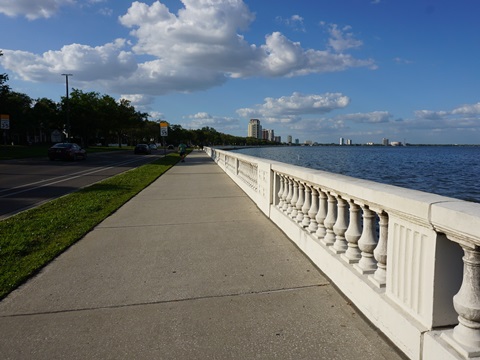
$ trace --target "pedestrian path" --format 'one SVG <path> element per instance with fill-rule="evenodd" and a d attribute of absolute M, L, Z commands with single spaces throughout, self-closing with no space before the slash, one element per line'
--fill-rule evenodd
<path fill-rule="evenodd" d="M 194 152 L 158 179 L 44 269 L 36 276 L 0 303 L 0 358 L 5 359 L 290 359 L 395 360 L 404 357 L 364 320 L 284 234 L 258 210 L 254 204 L 204 152 Z"/>

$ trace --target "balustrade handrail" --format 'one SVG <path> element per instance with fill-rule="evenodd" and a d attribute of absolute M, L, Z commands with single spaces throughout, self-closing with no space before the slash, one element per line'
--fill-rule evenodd
<path fill-rule="evenodd" d="M 412 359 L 428 358 L 429 352 L 442 353 L 451 359 L 480 357 L 480 205 L 452 198 L 351 177 L 258 158 L 248 155 L 211 148 L 204 149 L 255 202 L 260 209 L 296 243 L 358 308 Z"/>

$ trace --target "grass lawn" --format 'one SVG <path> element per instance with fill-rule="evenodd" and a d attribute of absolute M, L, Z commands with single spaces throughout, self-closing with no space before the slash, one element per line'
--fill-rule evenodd
<path fill-rule="evenodd" d="M 164 173 L 181 159 L 178 154 L 172 153 L 151 163 L 118 175 L 42 205 L 36 208 L 25 211 L 0 222 L 0 300 L 70 246 L 81 238 L 103 220 Z"/>

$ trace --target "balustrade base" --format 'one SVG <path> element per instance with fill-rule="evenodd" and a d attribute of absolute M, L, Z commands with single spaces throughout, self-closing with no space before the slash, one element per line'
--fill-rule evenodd
<path fill-rule="evenodd" d="M 347 257 L 348 256 L 344 253 L 340 255 L 340 257 L 341 259 L 348 264 L 357 264 L 360 260 L 360 258 L 356 258 L 354 259 Z"/>
<path fill-rule="evenodd" d="M 379 288 L 384 288 L 386 287 L 386 283 L 385 282 L 381 282 L 375 278 L 375 275 L 370 275 L 368 278 L 370 282 L 371 282 L 376 286 Z"/>
<path fill-rule="evenodd" d="M 330 246 L 329 249 L 331 251 L 335 254 L 343 254 L 347 251 L 344 249 L 339 249 L 335 248 L 334 243 L 333 246 Z"/>
<path fill-rule="evenodd" d="M 472 348 L 461 344 L 456 341 L 453 336 L 453 330 L 449 330 L 442 333 L 443 334 L 439 337 L 443 340 L 456 351 L 464 358 L 467 359 L 471 359 L 480 358 L 480 349 L 478 348 Z"/>
<path fill-rule="evenodd" d="M 363 275 L 374 274 L 376 270 L 377 269 L 365 269 L 361 268 L 358 264 L 354 264 L 353 267 L 357 272 Z"/>

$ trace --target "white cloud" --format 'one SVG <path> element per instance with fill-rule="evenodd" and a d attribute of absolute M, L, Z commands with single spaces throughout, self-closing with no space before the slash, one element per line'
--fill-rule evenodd
<path fill-rule="evenodd" d="M 52 50 L 39 55 L 21 51 L 4 50 L 5 56 L 0 59 L 3 66 L 24 80 L 33 81 L 58 81 L 57 75 L 66 71 L 74 74 L 76 82 L 95 82 L 106 90 L 118 93 L 140 93 L 159 95 L 171 92 L 193 92 L 221 85 L 230 78 L 263 77 L 290 77 L 311 74 L 341 71 L 356 67 L 376 68 L 372 59 L 359 59 L 337 51 L 354 46 L 355 42 L 348 33 L 342 33 L 346 43 L 334 53 L 328 50 L 304 49 L 299 42 L 293 42 L 277 31 L 266 35 L 264 45 L 249 44 L 239 32 L 247 28 L 255 18 L 242 0 L 182 0 L 184 7 L 174 14 L 159 0 L 150 5 L 137 1 L 132 3 L 126 14 L 118 18 L 121 24 L 131 29 L 131 34 L 135 39 L 133 44 L 121 39 L 98 47 L 76 44 L 66 45 L 59 50 Z M 294 16 L 291 21 L 301 22 L 301 17 Z M 146 57 L 148 61 L 137 63 L 138 59 Z M 64 0 L 63 5 L 73 0 Z"/>
<path fill-rule="evenodd" d="M 295 31 L 305 32 L 306 30 L 304 24 L 304 18 L 299 15 L 293 15 L 289 18 L 284 18 L 280 16 L 276 17 L 276 21 L 287 26 L 291 28 Z"/>
<path fill-rule="evenodd" d="M 74 4 L 75 0 L 0 0 L 0 12 L 10 17 L 23 16 L 30 20 L 34 20 L 40 18 L 50 18 L 58 11 L 60 7 Z"/>
<path fill-rule="evenodd" d="M 113 79 L 127 76 L 136 70 L 137 65 L 131 53 L 123 50 L 126 41 L 119 39 L 111 43 L 96 47 L 91 47 L 86 45 L 74 44 L 64 46 L 60 51 L 48 51 L 41 55 L 36 55 L 25 51 L 3 50 L 4 55 L 0 60 L 5 68 L 12 70 L 24 80 L 33 81 L 58 81 L 61 73 L 69 72 L 73 74 L 77 82 L 99 81 L 109 79 Z"/>
<path fill-rule="evenodd" d="M 354 48 L 358 48 L 363 45 L 362 41 L 355 39 L 354 34 L 350 32 L 351 28 L 350 26 L 346 26 L 340 29 L 337 24 L 330 24 L 328 30 L 331 37 L 328 42 L 329 46 L 337 52 L 342 52 L 346 50 Z"/>
<path fill-rule="evenodd" d="M 374 111 L 367 113 L 356 113 L 337 116 L 336 119 L 340 120 L 351 121 L 358 123 L 374 123 L 372 124 L 381 123 L 386 123 L 392 120 L 392 116 L 389 112 L 385 111 Z"/>
<path fill-rule="evenodd" d="M 285 96 L 278 98 L 266 98 L 263 104 L 255 106 L 254 108 L 245 108 L 237 110 L 237 113 L 244 118 L 260 118 L 269 123 L 293 123 L 301 120 L 301 115 L 316 114 L 323 114 L 328 113 L 334 110 L 346 107 L 349 103 L 350 99 L 342 94 L 338 93 L 328 93 L 320 95 L 305 95 L 295 92 L 290 96 Z"/>
<path fill-rule="evenodd" d="M 220 132 L 231 132 L 231 130 L 237 130 L 240 128 L 238 119 L 229 117 L 213 116 L 208 113 L 204 112 L 200 112 L 193 115 L 188 116 L 187 122 L 183 124 L 186 128 L 191 129 L 200 129 L 204 127 L 211 127 L 215 129 Z"/>

